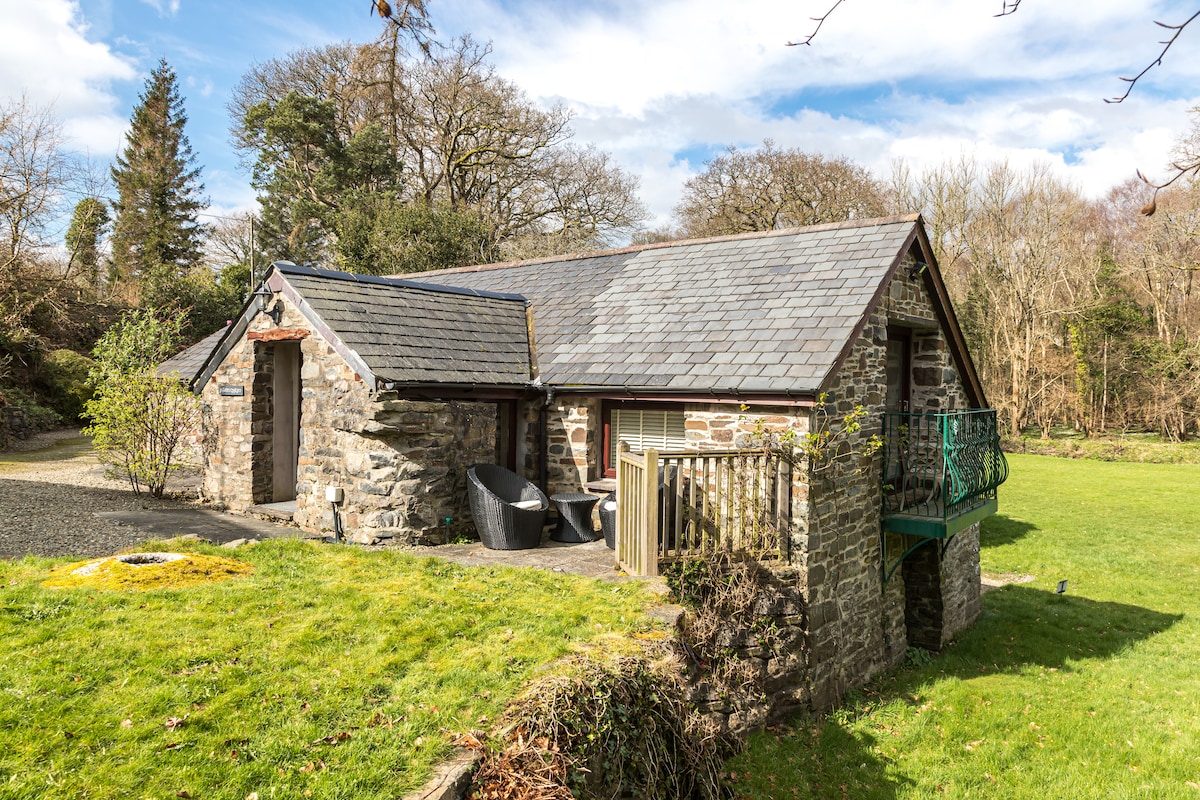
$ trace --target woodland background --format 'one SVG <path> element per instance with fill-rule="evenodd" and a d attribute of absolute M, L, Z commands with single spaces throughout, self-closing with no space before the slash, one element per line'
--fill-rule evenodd
<path fill-rule="evenodd" d="M 124 149 L 112 165 L 85 162 L 69 152 L 54 113 L 16 97 L 0 103 L 0 395 L 28 428 L 75 421 L 89 395 L 90 351 L 105 330 L 132 308 L 182 316 L 184 338 L 194 342 L 234 317 L 267 264 L 280 258 L 355 272 L 388 274 L 690 237 L 720 235 L 917 211 L 923 215 L 978 368 L 1007 434 L 1049 434 L 1063 426 L 1087 435 L 1144 430 L 1174 440 L 1200 436 L 1200 314 L 1195 284 L 1200 186 L 1186 176 L 1159 192 L 1134 178 L 1094 200 L 1044 166 L 1022 167 L 961 156 L 922 172 L 896 161 L 889 175 L 877 175 L 854 163 L 767 141 L 752 150 L 731 147 L 686 184 L 670 224 L 649 231 L 637 181 L 604 152 L 575 140 L 566 108 L 540 107 L 490 66 L 488 46 L 465 37 L 444 44 L 433 39 L 420 3 L 407 3 L 402 18 L 389 11 L 378 40 L 302 49 L 252 68 L 229 99 L 230 137 L 260 197 L 256 213 L 219 219 L 206 215 L 202 171 L 187 142 L 185 102 L 170 64 L 159 62 L 131 116 Z M 1200 125 L 1177 142 L 1178 163 L 1197 163 Z"/>

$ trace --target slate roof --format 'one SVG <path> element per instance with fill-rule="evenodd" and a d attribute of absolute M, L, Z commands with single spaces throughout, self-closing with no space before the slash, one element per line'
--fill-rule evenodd
<path fill-rule="evenodd" d="M 600 254 L 464 268 L 422 274 L 422 278 L 474 289 L 523 293 L 532 304 L 537 364 L 542 381 L 555 386 L 705 393 L 712 390 L 746 393 L 817 393 L 854 337 L 892 270 L 913 244 L 919 224 L 917 215 L 640 247 Z"/>
<path fill-rule="evenodd" d="M 278 263 L 272 267 L 302 299 L 301 311 L 323 323 L 341 345 L 358 356 L 379 383 L 527 386 L 531 377 L 526 300 L 518 295 L 442 286 L 394 278 L 380 278 Z"/>
<path fill-rule="evenodd" d="M 225 333 L 229 329 L 227 325 L 159 364 L 156 371 L 161 376 L 177 375 L 181 380 L 190 382 L 198 373 Z"/>

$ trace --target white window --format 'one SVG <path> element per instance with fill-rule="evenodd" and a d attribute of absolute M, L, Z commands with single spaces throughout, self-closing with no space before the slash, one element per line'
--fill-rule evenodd
<path fill-rule="evenodd" d="M 610 444 L 609 463 L 615 467 L 617 460 L 616 455 L 619 442 L 627 442 L 633 452 L 642 452 L 652 448 L 662 452 L 679 452 L 687 449 L 684 411 L 678 410 L 625 409 L 615 408 L 611 411 L 610 426 Z"/>

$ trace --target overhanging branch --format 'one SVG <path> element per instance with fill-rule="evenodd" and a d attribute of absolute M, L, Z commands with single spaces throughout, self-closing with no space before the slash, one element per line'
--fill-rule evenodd
<path fill-rule="evenodd" d="M 791 41 L 786 42 L 786 46 L 790 46 L 809 45 L 815 37 L 827 19 L 845 0 L 835 0 L 832 6 L 821 16 L 812 18 L 817 24 L 814 30 L 803 39 L 795 42 Z"/>
<path fill-rule="evenodd" d="M 1123 77 L 1119 78 L 1128 84 L 1125 92 L 1119 97 L 1105 99 L 1105 103 L 1121 103 L 1129 96 L 1137 82 L 1153 68 L 1161 65 L 1163 58 L 1186 27 L 1200 15 L 1200 11 L 1198 11 L 1182 23 L 1177 25 L 1172 25 L 1158 21 L 1155 24 L 1169 31 L 1173 31 L 1169 38 L 1160 42 L 1164 47 L 1157 57 L 1152 61 L 1140 72 L 1132 78 Z"/>

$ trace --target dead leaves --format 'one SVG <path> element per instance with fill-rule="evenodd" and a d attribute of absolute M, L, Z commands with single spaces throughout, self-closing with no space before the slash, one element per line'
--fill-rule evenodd
<path fill-rule="evenodd" d="M 468 733 L 462 733 L 450 736 L 451 742 L 454 746 L 466 749 L 477 751 L 483 750 L 485 746 L 483 742 L 487 734 L 480 730 L 473 730 Z"/>
<path fill-rule="evenodd" d="M 311 742 L 311 745 L 337 745 L 351 738 L 351 733 L 344 731 L 336 734 L 320 738 Z"/>
<path fill-rule="evenodd" d="M 516 733 L 504 751 L 486 756 L 475 775 L 476 798 L 483 800 L 569 800 L 574 797 L 566 786 L 567 760 L 545 737 L 530 741 Z M 457 738 L 479 740 L 471 733 Z"/>
<path fill-rule="evenodd" d="M 378 727 L 388 729 L 392 729 L 396 723 L 403 721 L 406 717 L 402 716 L 393 718 L 389 718 L 382 713 L 377 711 L 366 723 L 367 727 Z"/>

